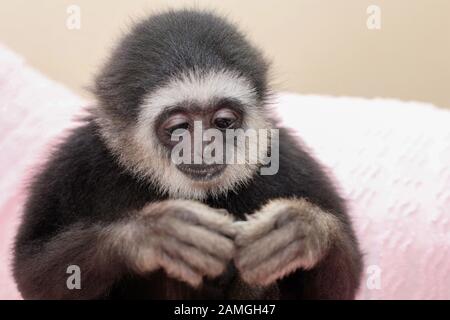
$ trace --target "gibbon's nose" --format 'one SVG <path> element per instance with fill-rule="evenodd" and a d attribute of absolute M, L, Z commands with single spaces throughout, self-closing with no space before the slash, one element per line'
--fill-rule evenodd
<path fill-rule="evenodd" d="M 192 137 L 191 144 L 191 148 L 190 152 L 192 161 L 196 163 L 192 165 L 194 169 L 199 170 L 208 169 L 208 166 L 215 164 L 218 160 L 223 160 L 224 146 L 223 140 L 215 138 L 213 140 L 202 137 L 197 141 Z"/>

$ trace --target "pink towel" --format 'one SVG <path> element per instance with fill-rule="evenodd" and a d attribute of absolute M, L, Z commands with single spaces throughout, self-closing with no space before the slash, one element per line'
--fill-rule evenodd
<path fill-rule="evenodd" d="M 364 299 L 450 299 L 450 112 L 440 109 L 428 104 L 381 99 L 370 100 L 344 97 L 340 98 L 312 96 L 282 95 L 278 100 L 278 110 L 285 125 L 294 128 L 314 153 L 333 173 L 344 197 L 348 200 L 351 215 L 365 255 L 365 271 L 359 298 Z"/>
<path fill-rule="evenodd" d="M 45 159 L 45 151 L 61 132 L 72 124 L 71 120 L 83 104 L 81 99 L 57 83 L 48 79 L 25 64 L 24 60 L 0 45 L 0 208 L 0 299 L 13 299 L 20 298 L 11 275 L 10 268 L 11 248 L 24 198 L 24 188 L 34 166 Z"/>
<path fill-rule="evenodd" d="M 427 104 L 376 99 L 341 98 L 279 94 L 275 107 L 285 125 L 295 129 L 316 156 L 334 175 L 344 197 L 348 199 L 352 217 L 365 255 L 366 267 L 359 296 L 363 299 L 450 299 L 450 113 Z M 49 147 L 66 128 L 74 125 L 73 119 L 86 103 L 63 87 L 28 67 L 22 59 L 0 45 L 0 299 L 13 299 L 20 298 L 10 272 L 11 247 L 24 199 L 24 186 L 34 167 L 44 160 Z"/>

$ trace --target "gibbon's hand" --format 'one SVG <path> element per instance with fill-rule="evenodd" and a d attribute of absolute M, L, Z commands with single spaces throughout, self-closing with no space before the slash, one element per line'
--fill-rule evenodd
<path fill-rule="evenodd" d="M 234 223 L 238 226 L 235 242 L 236 247 L 235 264 L 243 280 L 250 284 L 259 285 L 269 285 L 300 268 L 307 269 L 313 268 L 321 259 L 326 254 L 335 233 L 338 232 L 339 224 L 336 218 L 303 199 L 277 199 L 269 203 L 253 215 L 248 216 L 248 220 Z"/>
<path fill-rule="evenodd" d="M 137 232 L 138 236 L 133 238 L 136 242 L 133 250 L 131 250 L 133 266 L 139 273 L 146 273 L 162 267 L 168 275 L 185 282 L 196 288 L 201 284 L 203 276 L 210 277 L 215 277 L 223 273 L 229 261 L 233 258 L 234 248 L 233 238 L 235 228 L 232 217 L 223 210 L 214 209 L 198 202 L 185 200 L 170 200 L 148 205 L 140 211 L 138 218 L 134 220 L 132 232 Z"/>

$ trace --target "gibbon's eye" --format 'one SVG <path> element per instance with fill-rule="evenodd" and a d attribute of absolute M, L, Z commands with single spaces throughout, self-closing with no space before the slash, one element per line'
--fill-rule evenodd
<path fill-rule="evenodd" d="M 182 129 L 187 130 L 189 127 L 189 119 L 185 116 L 181 114 L 177 114 L 173 116 L 172 116 L 164 122 L 163 127 L 164 131 L 169 135 L 171 136 L 174 132 L 174 131 L 178 129 Z"/>
<path fill-rule="evenodd" d="M 237 122 L 238 118 L 238 117 L 235 112 L 229 109 L 219 109 L 214 115 L 212 119 L 212 123 L 217 129 L 221 130 L 233 128 Z"/>

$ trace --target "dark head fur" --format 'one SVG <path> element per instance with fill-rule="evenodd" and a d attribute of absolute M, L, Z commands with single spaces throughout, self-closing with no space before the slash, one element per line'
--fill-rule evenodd
<path fill-rule="evenodd" d="M 105 142 L 125 167 L 141 178 L 149 179 L 157 185 L 161 191 L 180 197 L 195 198 L 203 198 L 209 194 L 217 194 L 225 192 L 247 181 L 254 173 L 257 166 L 248 164 L 228 166 L 223 175 L 214 181 L 202 182 L 193 182 L 176 170 L 172 164 L 168 162 L 167 152 L 155 138 L 155 120 L 169 107 L 179 104 L 196 103 L 201 106 L 209 106 L 219 99 L 233 99 L 246 108 L 243 122 L 243 129 L 254 129 L 269 128 L 269 123 L 265 108 L 266 99 L 268 95 L 267 78 L 268 65 L 258 50 L 247 41 L 237 28 L 222 18 L 212 13 L 187 10 L 180 10 L 154 15 L 138 24 L 131 31 L 120 43 L 96 79 L 94 90 L 99 106 L 94 112 Z"/>

